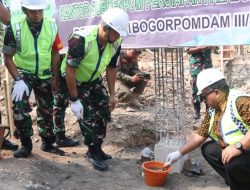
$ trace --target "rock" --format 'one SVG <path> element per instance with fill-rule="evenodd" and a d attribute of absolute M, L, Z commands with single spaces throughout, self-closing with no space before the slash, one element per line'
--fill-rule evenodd
<path fill-rule="evenodd" d="M 123 127 L 123 125 L 119 124 L 117 124 L 116 127 L 118 129 L 122 129 Z"/>

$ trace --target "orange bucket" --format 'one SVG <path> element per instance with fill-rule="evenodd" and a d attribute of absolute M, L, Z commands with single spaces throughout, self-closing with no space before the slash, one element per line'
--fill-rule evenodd
<path fill-rule="evenodd" d="M 155 161 L 147 161 L 142 164 L 142 168 L 144 169 L 144 179 L 145 183 L 149 186 L 163 186 L 166 181 L 166 178 L 169 173 L 172 169 L 172 167 L 170 166 L 165 170 L 163 170 L 164 163 L 159 162 Z"/>

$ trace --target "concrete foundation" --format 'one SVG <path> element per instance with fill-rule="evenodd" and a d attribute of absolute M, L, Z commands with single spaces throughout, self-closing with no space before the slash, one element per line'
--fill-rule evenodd
<path fill-rule="evenodd" d="M 155 160 L 161 162 L 165 163 L 167 155 L 170 153 L 175 151 L 179 149 L 182 144 L 178 145 L 169 144 L 165 143 L 157 143 L 154 148 L 154 152 Z M 183 170 L 185 160 L 189 159 L 188 158 L 188 155 L 186 155 L 180 159 L 172 165 L 173 169 L 171 172 L 172 173 L 181 173 Z"/>

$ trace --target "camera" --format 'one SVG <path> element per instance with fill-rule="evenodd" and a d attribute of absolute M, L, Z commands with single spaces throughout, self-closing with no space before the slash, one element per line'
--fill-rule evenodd
<path fill-rule="evenodd" d="M 142 78 L 148 80 L 150 79 L 150 74 L 149 73 L 145 73 L 141 72 L 142 73 L 138 73 L 137 75 Z"/>

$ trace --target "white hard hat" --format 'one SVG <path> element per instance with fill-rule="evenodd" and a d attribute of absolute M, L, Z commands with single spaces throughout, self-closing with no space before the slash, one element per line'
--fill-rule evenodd
<path fill-rule="evenodd" d="M 47 1 L 45 0 L 22 0 L 21 2 L 21 6 L 31 10 L 38 10 L 45 9 L 47 6 Z"/>
<path fill-rule="evenodd" d="M 101 17 L 103 21 L 113 29 L 118 32 L 121 36 L 127 36 L 127 29 L 129 21 L 129 17 L 127 13 L 121 9 L 117 8 L 112 8 L 103 13 Z"/>
<path fill-rule="evenodd" d="M 225 77 L 219 70 L 212 68 L 208 68 L 210 69 L 206 69 L 199 73 L 197 77 L 197 85 L 198 91 L 197 95 L 201 95 L 203 90 L 209 86 L 223 79 L 225 79 Z"/>

